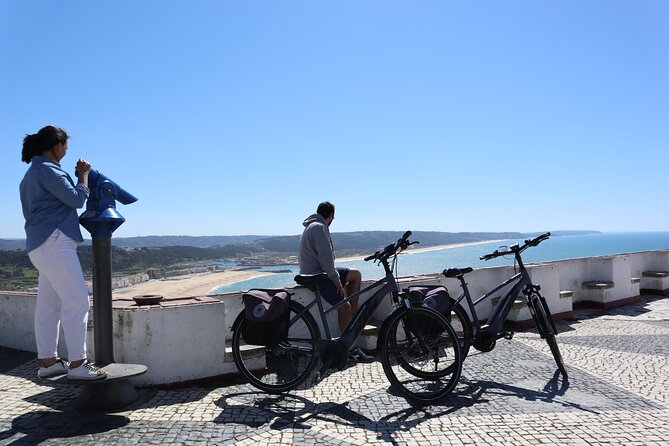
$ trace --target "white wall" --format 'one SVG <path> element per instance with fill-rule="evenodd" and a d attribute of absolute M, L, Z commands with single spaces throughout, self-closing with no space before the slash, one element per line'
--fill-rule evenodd
<path fill-rule="evenodd" d="M 0 345 L 15 349 L 27 351 L 36 352 L 35 338 L 34 333 L 34 315 L 36 300 L 36 295 L 33 293 L 20 293 L 14 294 L 3 292 L 0 295 Z"/>
<path fill-rule="evenodd" d="M 214 302 L 154 308 L 115 309 L 113 313 L 114 321 L 114 346 L 116 362 L 144 364 L 148 366 L 147 373 L 134 379 L 137 383 L 148 384 L 183 382 L 209 376 L 214 376 L 234 372 L 234 368 L 227 367 L 224 363 L 225 351 L 225 302 Z"/>
<path fill-rule="evenodd" d="M 232 323 L 242 309 L 241 292 L 213 296 L 220 301 L 155 308 L 117 308 L 113 309 L 115 356 L 117 362 L 145 364 L 149 369 L 146 374 L 134 379 L 137 384 L 175 383 L 236 372 L 229 355 L 226 360 L 225 349 L 230 337 Z M 565 260 L 527 265 L 534 283 L 540 284 L 552 313 L 571 312 L 572 298 L 560 298 L 560 290 L 572 290 L 574 302 L 593 298 L 582 287 L 583 282 L 593 281 L 614 282 L 616 286 L 606 291 L 604 298 L 614 300 L 626 299 L 639 295 L 639 283 L 631 279 L 641 277 L 644 271 L 669 271 L 669 250 Z M 33 321 L 36 294 L 0 292 L 0 346 L 35 352 Z M 474 300 L 514 274 L 513 266 L 476 269 L 465 276 Z M 441 274 L 400 278 L 400 289 L 414 284 L 445 285 L 454 299 L 462 293 L 457 279 L 447 279 Z M 314 298 L 308 289 L 300 287 L 291 290 L 294 299 L 305 304 Z M 376 320 L 382 320 L 393 311 L 389 298 L 373 315 Z M 529 311 L 523 305 L 509 315 L 512 321 L 530 320 Z M 493 305 L 488 301 L 478 306 L 477 311 L 481 319 L 488 319 Z M 333 335 L 339 335 L 336 310 L 329 314 L 329 322 Z M 89 315 L 89 357 L 93 355 L 92 311 Z M 322 325 L 315 306 L 311 312 L 318 324 Z M 658 287 L 669 286 L 669 279 L 659 279 Z M 66 352 L 61 338 L 59 353 L 66 357 Z M 361 296 L 361 303 L 369 298 L 371 293 Z"/>

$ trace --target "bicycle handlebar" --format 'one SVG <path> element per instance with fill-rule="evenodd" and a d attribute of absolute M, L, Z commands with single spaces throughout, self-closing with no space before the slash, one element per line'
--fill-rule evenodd
<path fill-rule="evenodd" d="M 529 239 L 525 241 L 525 244 L 531 246 L 536 246 L 543 241 L 549 238 L 551 234 L 550 232 L 546 232 L 546 233 L 540 235 L 534 239 Z"/>
<path fill-rule="evenodd" d="M 395 254 L 409 247 L 410 245 L 420 243 L 417 241 L 411 242 L 408 240 L 412 233 L 411 231 L 406 231 L 400 239 L 396 243 L 388 245 L 381 251 L 377 251 L 373 254 L 364 258 L 365 261 L 374 260 L 379 260 L 386 259 Z"/>
<path fill-rule="evenodd" d="M 551 234 L 550 232 L 546 232 L 533 239 L 527 239 L 523 245 L 519 246 L 517 243 L 510 246 L 508 251 L 502 251 L 496 250 L 492 253 L 480 256 L 480 260 L 490 260 L 490 259 L 510 254 L 511 253 L 518 254 L 528 248 L 536 246 L 543 241 L 549 238 Z"/>

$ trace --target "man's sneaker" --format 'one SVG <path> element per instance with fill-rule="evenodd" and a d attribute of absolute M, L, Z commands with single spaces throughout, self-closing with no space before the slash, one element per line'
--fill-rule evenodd
<path fill-rule="evenodd" d="M 370 363 L 374 361 L 374 357 L 368 355 L 359 347 L 355 347 L 348 352 L 349 361 L 350 360 L 360 363 Z"/>
<path fill-rule="evenodd" d="M 49 367 L 40 367 L 38 371 L 38 378 L 45 379 L 61 375 L 68 373 L 68 364 L 64 361 L 62 359 L 58 358 L 54 364 Z"/>
<path fill-rule="evenodd" d="M 75 368 L 70 368 L 67 374 L 68 379 L 77 380 L 92 380 L 103 379 L 107 377 L 107 373 L 103 370 L 86 361 L 81 365 Z"/>

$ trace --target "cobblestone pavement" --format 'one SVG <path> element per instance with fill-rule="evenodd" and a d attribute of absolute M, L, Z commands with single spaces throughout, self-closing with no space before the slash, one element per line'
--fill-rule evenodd
<path fill-rule="evenodd" d="M 315 387 L 283 396 L 269 396 L 245 384 L 227 386 L 221 383 L 170 390 L 142 390 L 145 402 L 129 411 L 106 414 L 80 414 L 71 405 L 79 390 L 76 386 L 40 384 L 35 377 L 37 364 L 32 354 L 0 348 L 0 444 L 228 444 L 251 445 L 275 444 L 354 445 L 380 444 L 513 445 L 669 445 L 669 298 L 643 297 L 642 302 L 609 311 L 576 311 L 574 320 L 558 323 L 561 334 L 557 338 L 571 378 L 568 383 L 553 380 L 555 365 L 546 345 L 533 330 L 516 334 L 512 341 L 500 341 L 494 351 L 483 354 L 473 352 L 464 363 L 462 379 L 454 392 L 444 403 L 423 408 L 413 407 L 390 390 L 379 362 L 356 366 L 331 375 Z"/>

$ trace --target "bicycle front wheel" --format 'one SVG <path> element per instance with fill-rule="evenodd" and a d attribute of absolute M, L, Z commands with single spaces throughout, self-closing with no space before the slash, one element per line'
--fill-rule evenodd
<path fill-rule="evenodd" d="M 451 392 L 457 383 L 461 373 L 462 361 L 458 339 L 452 327 L 442 315 L 432 310 L 424 308 L 400 308 L 393 313 L 380 336 L 380 352 L 384 371 L 391 385 L 411 401 L 417 403 L 431 403 L 439 400 Z"/>
<path fill-rule="evenodd" d="M 540 336 L 545 339 L 549 347 L 557 365 L 564 378 L 567 380 L 568 376 L 555 336 L 555 332 L 553 328 L 553 324 L 550 318 L 550 312 L 544 300 L 539 296 L 534 296 L 529 299 L 528 302 L 530 309 L 533 314 Z"/>
<path fill-rule="evenodd" d="M 243 309 L 233 324 L 232 348 L 233 358 L 238 370 L 251 384 L 257 388 L 270 393 L 283 393 L 295 388 L 304 383 L 310 375 L 316 360 L 315 341 L 320 338 L 320 332 L 312 316 L 299 303 L 292 301 L 290 305 L 290 324 L 287 338 L 274 347 L 247 344 L 242 337 L 245 320 Z"/>

